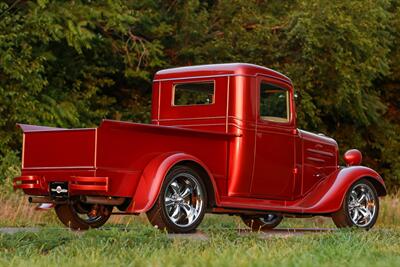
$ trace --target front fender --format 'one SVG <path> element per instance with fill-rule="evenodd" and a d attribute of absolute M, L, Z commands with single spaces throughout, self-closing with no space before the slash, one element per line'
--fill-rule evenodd
<path fill-rule="evenodd" d="M 372 182 L 377 190 L 379 195 L 382 196 L 386 195 L 386 190 L 384 182 L 380 175 L 375 171 L 367 167 L 361 166 L 353 166 L 338 170 L 330 175 L 327 179 L 314 189 L 302 202 L 299 206 L 303 206 L 303 211 L 309 213 L 330 213 L 338 211 L 340 209 L 345 197 L 347 191 L 349 190 L 350 186 L 360 179 L 365 178 Z"/>
<path fill-rule="evenodd" d="M 185 161 L 189 161 L 194 162 L 201 166 L 205 170 L 209 176 L 215 193 L 217 192 L 215 183 L 211 173 L 205 165 L 205 164 L 195 157 L 185 153 L 178 152 L 176 153 L 167 153 L 159 155 L 149 162 L 147 166 L 146 166 L 140 179 L 131 204 L 126 211 L 132 213 L 139 213 L 146 212 L 153 207 L 159 195 L 164 179 L 171 168 L 180 162 Z M 216 200 L 218 199 L 217 193 L 215 196 Z"/>

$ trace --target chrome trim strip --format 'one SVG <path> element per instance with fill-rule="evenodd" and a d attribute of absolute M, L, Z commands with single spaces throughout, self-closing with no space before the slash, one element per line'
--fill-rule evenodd
<path fill-rule="evenodd" d="M 225 126 L 225 123 L 207 123 L 203 124 L 194 124 L 196 125 L 190 124 L 185 124 L 175 125 L 173 126 L 180 127 L 194 127 L 211 126 Z M 224 131 L 223 133 L 225 133 Z"/>
<path fill-rule="evenodd" d="M 223 77 L 238 76 L 255 77 L 254 75 L 235 74 L 234 74 L 221 74 L 217 75 L 213 75 L 197 76 L 192 76 L 175 78 L 159 79 L 153 80 L 153 82 L 164 81 L 169 81 L 182 80 L 199 79 L 216 78 Z"/>
<path fill-rule="evenodd" d="M 305 159 L 312 161 L 320 163 L 325 163 L 325 160 L 312 157 L 308 157 Z"/>
<path fill-rule="evenodd" d="M 89 169 L 94 170 L 97 168 L 94 166 L 58 166 L 56 167 L 26 167 L 22 169 L 23 171 L 28 170 L 49 170 L 66 169 Z"/>
<path fill-rule="evenodd" d="M 158 96 L 157 111 L 157 120 L 160 120 L 160 116 L 161 100 L 161 82 L 158 82 Z"/>
<path fill-rule="evenodd" d="M 21 165 L 22 169 L 24 169 L 24 164 L 25 158 L 24 160 L 25 156 L 25 133 L 23 133 L 23 137 L 22 152 L 22 158 L 21 162 L 22 160 Z"/>
<path fill-rule="evenodd" d="M 225 116 L 217 116 L 213 117 L 203 117 L 187 118 L 181 118 L 165 119 L 154 119 L 151 121 L 157 121 L 161 122 L 166 121 L 176 121 L 193 120 L 197 120 L 214 119 L 225 119 Z"/>
<path fill-rule="evenodd" d="M 226 133 L 230 132 L 229 131 L 229 125 L 228 127 L 229 120 L 228 122 L 229 118 L 229 109 L 230 101 L 229 103 L 230 97 L 230 77 L 227 77 L 227 88 L 226 105 L 226 110 L 225 121 Z"/>
<path fill-rule="evenodd" d="M 97 165 L 97 144 L 98 142 L 97 143 L 98 132 L 97 134 L 98 130 L 96 129 L 95 128 L 95 133 L 94 148 L 94 167 L 98 166 Z"/>
<path fill-rule="evenodd" d="M 307 151 L 313 153 L 319 154 L 325 156 L 334 157 L 334 154 L 330 152 L 322 151 L 315 149 L 308 148 Z"/>
<path fill-rule="evenodd" d="M 43 130 L 27 131 L 23 132 L 26 133 L 32 134 L 48 132 L 56 133 L 72 131 L 91 131 L 96 129 L 98 128 L 74 128 L 68 129 L 62 128 L 58 128 L 55 130 Z"/>

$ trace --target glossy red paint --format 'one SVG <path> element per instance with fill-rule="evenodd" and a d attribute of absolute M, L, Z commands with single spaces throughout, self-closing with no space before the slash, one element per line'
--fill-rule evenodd
<path fill-rule="evenodd" d="M 43 185 L 39 176 L 21 176 L 13 179 L 13 186 L 14 190 L 19 189 L 39 189 L 44 189 Z"/>
<path fill-rule="evenodd" d="M 362 161 L 362 155 L 360 151 L 356 149 L 353 149 L 346 151 L 343 158 L 347 165 L 348 166 L 360 165 Z"/>
<path fill-rule="evenodd" d="M 71 177 L 69 187 L 70 191 L 96 191 L 107 192 L 109 191 L 108 186 L 108 182 L 109 178 L 107 177 L 84 177 L 74 176 L 76 177 Z"/>
<path fill-rule="evenodd" d="M 183 153 L 167 153 L 158 156 L 151 161 L 145 168 L 142 175 L 134 198 L 136 200 L 130 204 L 127 210 L 129 212 L 133 212 L 137 213 L 144 212 L 148 210 L 153 206 L 156 199 L 160 191 L 162 183 L 164 178 L 167 174 L 170 169 L 177 164 L 186 162 L 188 161 L 197 163 L 200 167 L 204 169 L 209 176 L 209 177 L 214 177 L 213 176 L 205 164 L 197 158 L 193 156 Z M 214 178 L 211 178 L 210 181 L 212 184 L 213 188 L 217 188 Z M 219 196 L 220 195 L 216 195 L 217 203 L 220 203 Z M 148 194 L 141 194 L 141 192 L 148 192 Z"/>
<path fill-rule="evenodd" d="M 67 181 L 70 186 L 70 195 L 97 195 L 111 197 L 124 197 L 130 200 L 130 205 L 121 211 L 128 213 L 139 213 L 148 211 L 155 202 L 166 174 L 175 164 L 190 164 L 199 170 L 208 185 L 208 193 L 211 200 L 210 206 L 228 210 L 237 209 L 238 213 L 245 211 L 275 211 L 294 214 L 329 214 L 339 209 L 346 191 L 357 179 L 366 178 L 371 180 L 381 196 L 386 194 L 383 179 L 374 171 L 366 167 L 356 166 L 341 169 L 338 165 L 338 145 L 332 138 L 297 129 L 293 87 L 289 78 L 272 70 L 255 65 L 238 63 L 196 66 L 159 71 L 154 78 L 152 102 L 152 124 L 142 124 L 105 120 L 95 129 L 63 129 L 26 125 L 19 125 L 24 132 L 22 176 L 15 179 L 15 188 L 20 188 L 30 195 L 48 196 L 49 183 L 55 181 Z M 289 116 L 286 122 L 265 120 L 260 115 L 260 85 L 262 81 L 287 90 Z M 209 105 L 173 106 L 174 84 L 211 81 L 215 86 L 214 103 Z M 348 161 L 357 165 L 357 158 L 352 151 Z"/>
<path fill-rule="evenodd" d="M 301 214 L 329 214 L 336 211 L 340 208 L 346 192 L 353 183 L 362 178 L 366 178 L 372 182 L 377 189 L 379 195 L 382 196 L 386 194 L 386 191 L 383 179 L 376 172 L 369 168 L 360 166 L 338 169 L 332 173 L 315 186 L 305 197 L 292 201 L 263 200 L 257 199 L 227 198 L 223 197 L 221 200 L 223 207 L 230 207 L 246 209 L 253 209 L 274 211 L 278 211 L 286 213 Z"/>

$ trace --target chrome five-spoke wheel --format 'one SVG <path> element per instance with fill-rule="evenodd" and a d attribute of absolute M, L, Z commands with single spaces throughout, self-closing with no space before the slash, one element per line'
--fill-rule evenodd
<path fill-rule="evenodd" d="M 200 176 L 192 169 L 186 166 L 176 166 L 169 172 L 164 181 L 158 198 L 155 204 L 150 211 L 146 212 L 149 220 L 153 225 L 161 229 L 165 229 L 170 232 L 181 232 L 179 233 L 189 232 L 195 229 L 200 223 L 204 215 L 207 202 L 207 193 L 203 182 Z"/>
<path fill-rule="evenodd" d="M 348 206 L 349 215 L 351 219 L 354 224 L 360 227 L 364 227 L 370 223 L 374 217 L 376 210 L 376 201 L 372 189 L 364 184 L 357 184 L 353 189 L 350 194 Z"/>
<path fill-rule="evenodd" d="M 169 183 L 165 191 L 164 199 L 164 203 L 167 215 L 170 220 L 175 224 L 180 227 L 186 227 L 191 225 L 200 215 L 204 205 L 203 200 L 203 193 L 199 183 L 196 178 L 192 174 L 188 173 L 182 173 L 174 177 Z"/>
<path fill-rule="evenodd" d="M 335 224 L 339 227 L 355 227 L 368 229 L 372 227 L 375 223 L 377 219 L 379 210 L 379 199 L 375 188 L 368 180 L 362 179 L 351 186 L 347 193 L 341 209 L 337 212 L 332 215 L 333 220 Z"/>

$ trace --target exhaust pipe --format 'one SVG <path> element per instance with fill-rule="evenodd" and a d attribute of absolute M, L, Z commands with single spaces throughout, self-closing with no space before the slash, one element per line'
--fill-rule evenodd
<path fill-rule="evenodd" d="M 110 197 L 84 196 L 80 196 L 80 201 L 84 203 L 91 204 L 97 204 L 110 205 L 117 206 L 123 204 L 126 198 L 118 197 L 116 198 Z M 55 200 L 50 197 L 42 196 L 38 197 L 34 196 L 30 196 L 27 200 L 31 203 L 35 203 L 44 204 L 42 203 L 54 204 L 59 203 Z"/>
<path fill-rule="evenodd" d="M 29 203 L 54 203 L 54 200 L 49 197 L 32 197 L 32 196 L 28 198 Z"/>
<path fill-rule="evenodd" d="M 97 204 L 108 205 L 117 206 L 123 204 L 125 200 L 125 198 L 119 197 L 115 198 L 111 197 L 106 197 L 88 196 L 81 196 L 80 199 L 83 203 L 92 204 Z"/>
<path fill-rule="evenodd" d="M 28 199 L 29 203 L 38 203 L 37 207 L 35 207 L 35 210 L 47 210 L 52 209 L 55 205 L 54 200 L 53 200 L 49 197 L 29 197 Z"/>

